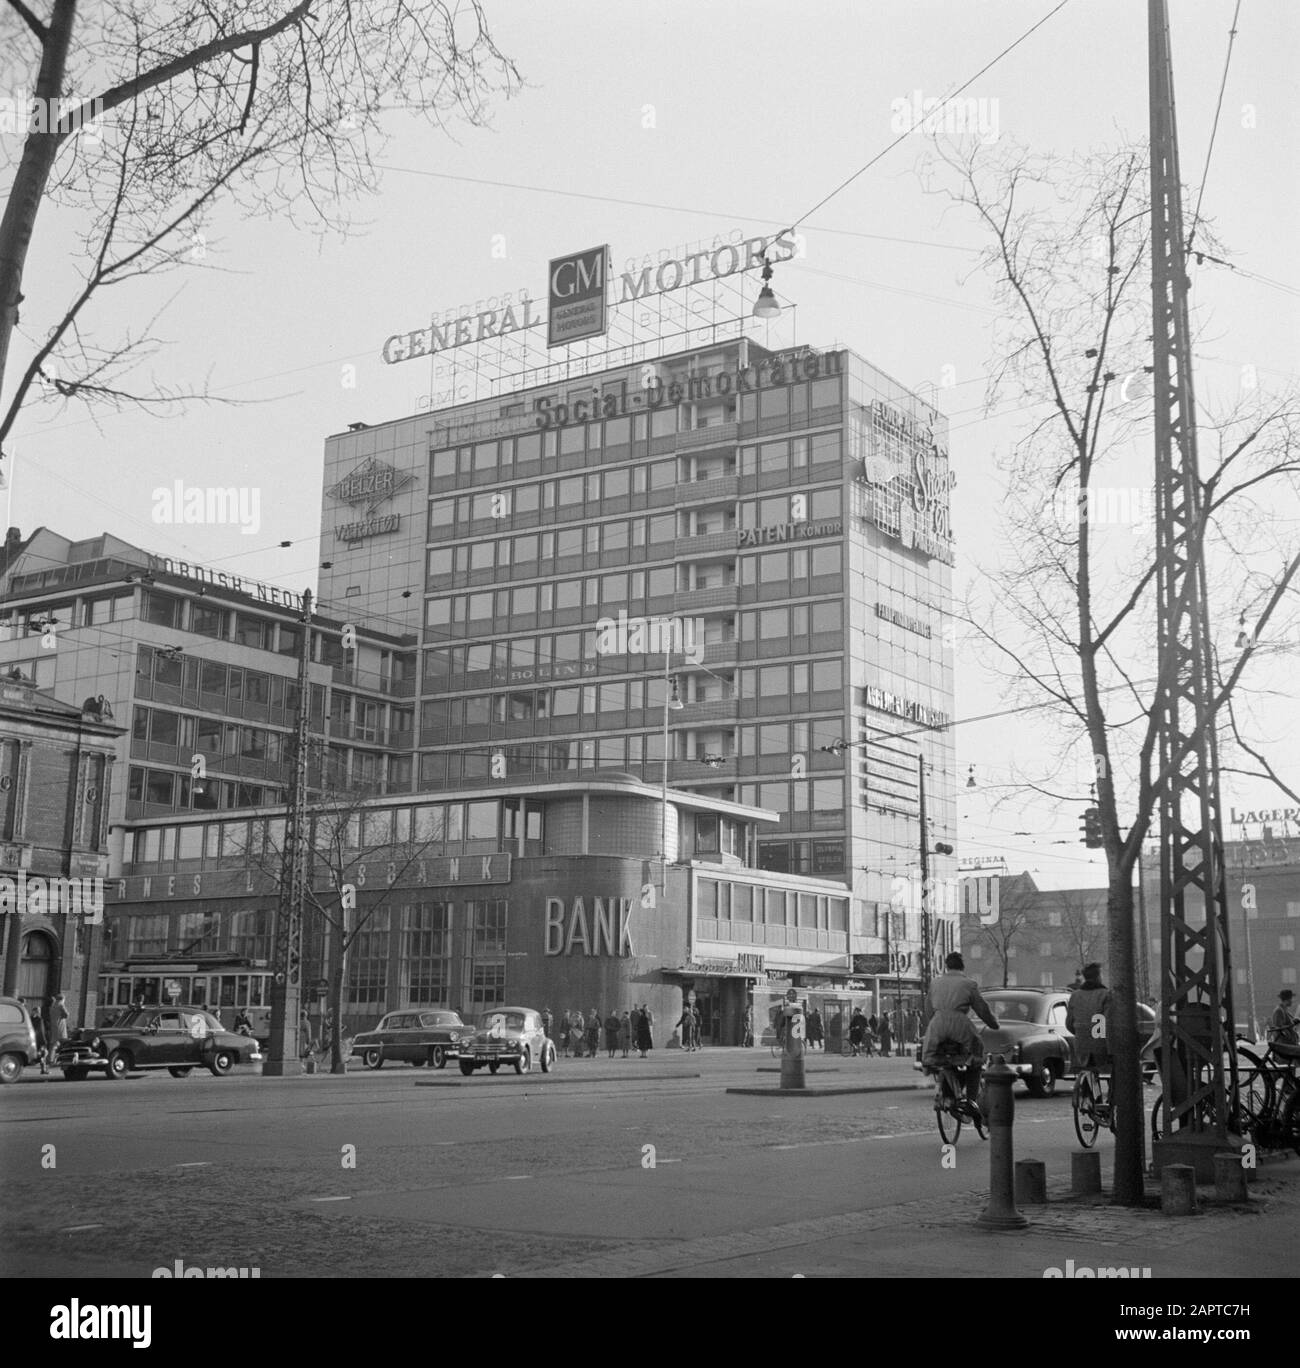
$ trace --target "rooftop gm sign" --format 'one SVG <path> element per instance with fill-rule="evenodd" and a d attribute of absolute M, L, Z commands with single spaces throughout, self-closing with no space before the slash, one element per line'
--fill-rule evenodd
<path fill-rule="evenodd" d="M 548 278 L 548 347 L 568 344 L 604 334 L 607 329 L 606 290 L 609 249 L 608 244 L 549 261 Z"/>

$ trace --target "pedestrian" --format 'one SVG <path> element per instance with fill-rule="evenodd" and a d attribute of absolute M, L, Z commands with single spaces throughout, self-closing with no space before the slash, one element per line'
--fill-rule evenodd
<path fill-rule="evenodd" d="M 234 1019 L 233 1029 L 235 1033 L 250 1037 L 254 1035 L 253 1024 L 245 1008 L 239 1008 Z"/>
<path fill-rule="evenodd" d="M 571 1027 L 571 1020 L 567 1009 L 560 1019 L 560 1041 L 561 1055 L 565 1058 L 569 1057 Z"/>
<path fill-rule="evenodd" d="M 39 1003 L 35 1005 L 35 1010 L 30 1011 L 35 1036 L 39 1068 L 42 1075 L 50 1073 L 48 1056 L 49 1052 L 44 1020 Z"/>
<path fill-rule="evenodd" d="M 700 1007 L 698 1003 L 693 1005 L 692 1012 L 694 1023 L 694 1039 L 697 1050 L 703 1047 L 703 1025 Z"/>
<path fill-rule="evenodd" d="M 893 1043 L 892 1030 L 889 1019 L 889 1014 L 886 1012 L 881 1015 L 879 1026 L 880 1049 L 882 1057 L 890 1057 Z"/>
<path fill-rule="evenodd" d="M 587 1024 L 587 1042 L 591 1059 L 598 1057 L 600 1045 L 602 1017 L 597 1007 L 593 1007 L 590 1012 Z"/>
<path fill-rule="evenodd" d="M 47 1023 L 48 1063 L 56 1064 L 59 1046 L 68 1039 L 69 1030 L 68 1025 L 69 1014 L 65 1005 L 65 995 L 58 991 L 50 1000 Z"/>
<path fill-rule="evenodd" d="M 742 1028 L 742 1046 L 748 1048 L 753 1047 L 754 1043 L 753 1028 L 753 1010 L 752 1003 L 748 1003 L 743 1011 Z"/>
<path fill-rule="evenodd" d="M 694 1048 L 695 1028 L 695 1018 L 691 1004 L 686 1003 L 675 1027 L 680 1030 L 682 1049 L 686 1052 L 692 1052 Z"/>
<path fill-rule="evenodd" d="M 575 1010 L 570 1015 L 570 1037 L 572 1045 L 574 1058 L 582 1058 L 585 1033 L 585 1024 L 583 1016 L 580 1010 Z"/>
<path fill-rule="evenodd" d="M 1300 1019 L 1293 1014 L 1294 991 L 1288 988 L 1280 991 L 1278 1004 L 1271 1015 L 1269 1025 L 1269 1034 L 1273 1043 L 1294 1046 L 1300 1043 L 1297 1037 L 1297 1023 Z"/>
<path fill-rule="evenodd" d="M 867 1030 L 867 1020 L 859 1007 L 854 1009 L 850 1019 L 849 1030 L 849 1038 L 852 1057 L 859 1057 Z"/>
<path fill-rule="evenodd" d="M 618 1044 L 620 1025 L 620 1019 L 616 1011 L 611 1011 L 605 1022 L 605 1033 L 609 1059 L 614 1059 Z"/>
<path fill-rule="evenodd" d="M 642 1058 L 647 1058 L 647 1052 L 653 1048 L 652 1030 L 653 1022 L 653 1016 L 646 1004 L 642 1004 L 638 1018 L 636 1042 Z"/>
<path fill-rule="evenodd" d="M 623 1058 L 628 1058 L 632 1035 L 630 1016 L 629 1011 L 624 1011 L 620 1017 L 617 1035 L 619 1048 L 621 1049 Z"/>
<path fill-rule="evenodd" d="M 815 1049 L 821 1044 L 824 1053 L 824 1035 L 822 1019 L 819 1009 L 814 1008 L 809 1012 L 806 1024 L 806 1031 L 809 1050 Z"/>
<path fill-rule="evenodd" d="M 633 1049 L 638 1049 L 640 1012 L 638 1005 L 634 1004 L 629 1013 L 629 1028 L 631 1045 Z"/>
<path fill-rule="evenodd" d="M 553 1016 L 549 1007 L 544 1007 L 542 1013 L 542 1020 L 544 1035 L 547 1039 L 551 1038 L 551 1033 L 553 1022 Z"/>

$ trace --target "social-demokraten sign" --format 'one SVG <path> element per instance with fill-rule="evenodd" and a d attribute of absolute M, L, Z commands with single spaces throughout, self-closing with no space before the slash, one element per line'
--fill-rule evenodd
<path fill-rule="evenodd" d="M 794 258 L 798 245 L 792 229 L 777 234 L 724 244 L 711 251 L 699 251 L 622 272 L 619 279 L 617 305 L 702 284 L 761 267 L 764 257 L 774 265 Z M 394 364 L 540 327 L 542 319 L 534 313 L 535 299 L 523 293 L 518 300 L 507 303 L 504 308 L 484 310 L 387 337 L 380 354 L 385 363 Z M 553 260 L 552 266 L 586 257 L 603 248 Z M 576 281 L 576 275 L 560 277 L 563 288 Z M 550 344 L 573 341 L 578 337 L 564 337 Z M 606 280 L 601 286 L 604 291 L 613 281 Z M 593 288 L 589 278 L 585 288 Z"/>

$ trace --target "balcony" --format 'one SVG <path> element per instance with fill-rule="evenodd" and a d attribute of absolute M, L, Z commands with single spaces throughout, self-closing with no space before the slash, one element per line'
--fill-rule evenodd
<path fill-rule="evenodd" d="M 736 664 L 739 658 L 739 648 L 740 644 L 736 639 L 725 641 L 704 644 L 702 663 L 707 666 L 723 664 Z"/>
<path fill-rule="evenodd" d="M 668 767 L 670 783 L 723 784 L 734 782 L 734 756 L 725 756 L 719 765 L 710 765 L 701 760 L 671 759 Z"/>
<path fill-rule="evenodd" d="M 688 726 L 713 720 L 732 721 L 737 720 L 739 699 L 734 698 L 695 702 L 685 702 L 677 720 L 678 726 Z M 689 663 L 679 668 L 689 671 Z"/>
<path fill-rule="evenodd" d="M 738 601 L 739 586 L 735 583 L 718 587 L 676 591 L 673 597 L 673 607 L 676 612 L 698 610 L 716 607 L 735 607 Z"/>
<path fill-rule="evenodd" d="M 414 677 L 404 680 L 395 680 L 377 673 L 346 666 L 334 666 L 330 672 L 333 685 L 358 689 L 396 697 L 414 697 L 416 685 Z"/>
<path fill-rule="evenodd" d="M 739 423 L 733 422 L 692 429 L 677 434 L 677 451 L 704 449 L 713 446 L 734 446 L 739 440 Z"/>
<path fill-rule="evenodd" d="M 737 548 L 737 533 L 734 527 L 729 529 L 702 535 L 688 537 L 678 536 L 675 544 L 678 559 L 711 553 L 733 551 Z"/>
<path fill-rule="evenodd" d="M 725 475 L 710 479 L 679 483 L 675 489 L 675 501 L 678 506 L 722 501 L 739 497 L 739 475 Z"/>

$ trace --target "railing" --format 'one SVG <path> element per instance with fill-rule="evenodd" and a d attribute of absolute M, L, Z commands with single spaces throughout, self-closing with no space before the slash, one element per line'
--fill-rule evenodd
<path fill-rule="evenodd" d="M 715 477 L 711 479 L 681 482 L 675 488 L 675 500 L 678 505 L 700 503 L 735 498 L 739 493 L 739 476 L 734 474 Z"/>
<path fill-rule="evenodd" d="M 719 587 L 677 591 L 674 595 L 673 602 L 674 609 L 680 610 L 684 609 L 735 606 L 740 585 L 734 583 Z"/>
<path fill-rule="evenodd" d="M 721 531 L 688 537 L 678 536 L 675 543 L 675 551 L 678 558 L 693 556 L 719 551 L 734 551 L 737 546 L 737 533 L 735 527 Z"/>
<path fill-rule="evenodd" d="M 333 666 L 331 670 L 332 683 L 339 686 L 356 688 L 398 697 L 414 697 L 416 690 L 416 679 L 395 680 L 377 673 L 344 666 Z"/>
<path fill-rule="evenodd" d="M 691 429 L 677 434 L 677 450 L 693 450 L 715 446 L 734 445 L 739 439 L 739 423 L 732 422 Z"/>

